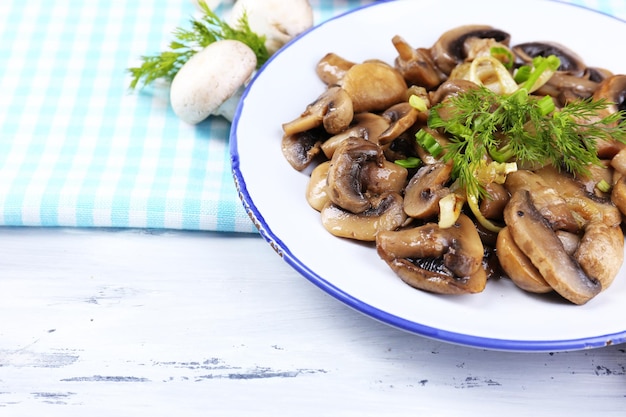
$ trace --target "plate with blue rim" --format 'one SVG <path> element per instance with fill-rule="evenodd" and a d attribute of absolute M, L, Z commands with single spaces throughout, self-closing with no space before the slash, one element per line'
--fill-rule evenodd
<path fill-rule="evenodd" d="M 328 20 L 296 38 L 277 53 L 254 75 L 240 103 L 231 128 L 230 149 L 233 176 L 244 206 L 262 236 L 280 257 L 304 277 L 341 302 L 370 317 L 394 327 L 425 337 L 471 347 L 507 351 L 562 351 L 594 348 L 626 342 L 626 268 L 622 268 L 612 285 L 585 305 L 574 305 L 553 296 L 532 294 L 519 289 L 508 279 L 490 280 L 482 293 L 456 296 L 443 296 L 414 289 L 403 282 L 380 258 L 373 246 L 332 236 L 322 226 L 319 213 L 310 207 L 304 197 L 310 174 L 293 170 L 281 152 L 282 124 L 295 118 L 326 89 L 314 70 L 324 54 L 332 52 L 353 62 L 377 59 L 392 64 L 397 54 L 390 40 L 397 34 L 416 47 L 429 47 L 446 31 L 462 25 L 479 24 L 490 25 L 511 34 L 511 44 L 533 41 L 557 42 L 573 50 L 590 66 L 606 68 L 615 73 L 626 73 L 626 62 L 620 54 L 607 53 L 607 49 L 598 47 L 607 41 L 603 38 L 607 32 L 615 39 L 626 38 L 626 23 L 616 18 L 582 7 L 546 0 L 530 0 L 513 12 L 494 1 L 432 0 L 422 1 L 398 0 L 376 2 Z M 542 24 L 538 16 L 560 16 Z"/>

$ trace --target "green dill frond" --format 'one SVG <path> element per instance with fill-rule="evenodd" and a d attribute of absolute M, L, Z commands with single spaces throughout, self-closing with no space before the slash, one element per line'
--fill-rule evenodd
<path fill-rule="evenodd" d="M 148 85 L 158 79 L 171 81 L 182 66 L 186 62 L 195 54 L 210 44 L 222 40 L 235 40 L 240 41 L 249 46 L 255 53 L 257 60 L 257 69 L 269 59 L 269 53 L 265 46 L 265 37 L 258 35 L 251 30 L 245 13 L 241 18 L 236 28 L 229 25 L 213 12 L 204 1 L 198 1 L 204 15 L 199 19 L 190 19 L 190 29 L 176 28 L 173 32 L 174 39 L 170 42 L 168 50 L 155 55 L 141 57 L 141 65 L 137 67 L 127 68 L 132 78 L 129 86 L 131 90 Z"/>
<path fill-rule="evenodd" d="M 469 195 L 484 196 L 484 186 L 476 177 L 478 165 L 490 158 L 502 162 L 514 161 L 525 164 L 541 164 L 550 163 L 576 175 L 587 173 L 590 165 L 599 163 L 596 144 L 601 140 L 616 140 L 626 144 L 626 125 L 624 112 L 613 113 L 605 117 L 599 117 L 609 104 L 602 100 L 581 100 L 567 105 L 562 109 L 546 113 L 541 106 L 540 98 L 530 95 L 522 89 L 508 96 L 496 94 L 484 86 L 458 95 L 431 108 L 428 121 L 429 128 L 444 130 L 450 138 L 450 143 L 445 148 L 443 159 L 453 163 L 452 177 L 458 180 Z"/>

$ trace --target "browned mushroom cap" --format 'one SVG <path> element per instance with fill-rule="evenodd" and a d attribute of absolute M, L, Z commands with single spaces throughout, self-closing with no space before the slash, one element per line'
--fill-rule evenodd
<path fill-rule="evenodd" d="M 327 192 L 331 201 L 343 209 L 356 214 L 361 213 L 371 208 L 371 202 L 365 194 L 366 186 L 362 177 L 363 166 L 367 163 L 372 161 L 382 167 L 384 156 L 381 149 L 375 144 L 364 139 L 351 137 L 345 140 L 335 152 L 332 159 L 327 178 L 328 183 Z"/>
<path fill-rule="evenodd" d="M 435 44 L 430 49 L 433 60 L 441 71 L 448 75 L 459 64 L 464 61 L 467 55 L 466 46 L 466 41 L 471 38 L 493 39 L 507 46 L 510 40 L 510 35 L 505 32 L 487 25 L 466 25 L 457 27 L 442 34 Z"/>
<path fill-rule="evenodd" d="M 611 199 L 612 201 L 622 214 L 626 216 L 626 176 L 622 175 L 615 183 L 611 191 Z"/>
<path fill-rule="evenodd" d="M 626 110 L 626 75 L 619 74 L 609 77 L 602 81 L 595 92 L 593 97 L 595 100 L 604 99 L 611 104 L 608 109 L 611 114 L 621 110 Z"/>
<path fill-rule="evenodd" d="M 581 218 L 586 218 L 590 220 L 589 215 L 597 215 L 601 217 L 601 221 L 612 227 L 620 225 L 622 221 L 621 213 L 609 198 L 602 198 L 590 193 L 580 181 L 567 173 L 561 172 L 553 166 L 549 165 L 535 171 L 549 187 L 558 190 L 559 194 L 568 202 L 570 209 L 576 211 Z"/>
<path fill-rule="evenodd" d="M 502 269 L 506 274 L 517 286 L 526 291 L 534 293 L 547 293 L 553 291 L 552 287 L 548 284 L 531 261 L 519 248 L 515 243 L 509 231 L 508 227 L 504 227 L 497 235 L 496 246 L 496 254 L 500 265 Z"/>
<path fill-rule="evenodd" d="M 349 127 L 341 132 L 331 137 L 322 144 L 321 148 L 327 158 L 332 158 L 335 151 L 347 138 L 356 137 L 364 139 L 376 144 L 378 144 L 379 136 L 389 128 L 390 124 L 388 119 L 375 113 L 365 112 L 355 115 Z"/>
<path fill-rule="evenodd" d="M 584 304 L 597 295 L 602 289 L 601 283 L 597 280 L 589 277 L 572 257 L 566 253 L 561 242 L 547 222 L 533 205 L 529 191 L 521 190 L 514 193 L 504 212 L 504 218 L 515 243 L 520 249 L 531 261 L 549 285 L 564 298 L 576 304 Z"/>
<path fill-rule="evenodd" d="M 503 210 L 510 198 L 510 194 L 504 186 L 495 182 L 491 182 L 485 185 L 485 190 L 487 194 L 487 197 L 482 199 L 479 206 L 480 211 L 485 218 L 490 219 L 501 219 Z"/>
<path fill-rule="evenodd" d="M 570 74 L 578 77 L 582 77 L 587 67 L 582 58 L 572 50 L 561 44 L 554 42 L 528 42 L 513 46 L 512 50 L 516 57 L 519 64 L 531 64 L 535 57 L 547 57 L 553 55 L 558 57 L 560 61 L 560 65 L 558 71 Z"/>
<path fill-rule="evenodd" d="M 337 86 L 332 86 L 324 91 L 313 103 L 309 104 L 303 113 L 297 118 L 282 125 L 284 134 L 289 135 L 309 130 L 323 125 L 326 131 L 331 134 L 339 133 L 348 127 L 353 118 L 354 114 L 352 102 L 347 92 Z"/>
<path fill-rule="evenodd" d="M 538 95 L 549 95 L 554 98 L 559 106 L 563 106 L 571 102 L 581 99 L 586 99 L 590 98 L 598 87 L 598 83 L 590 80 L 586 78 L 559 71 L 553 74 L 551 78 L 535 92 Z"/>
<path fill-rule="evenodd" d="M 377 251 L 380 256 L 404 282 L 416 288 L 436 293 L 447 294 L 464 294 L 481 292 L 485 288 L 487 276 L 482 264 L 484 248 L 474 224 L 468 217 L 462 214 L 453 227 L 443 229 L 433 222 L 415 228 L 378 233 L 376 240 Z"/>
<path fill-rule="evenodd" d="M 330 166 L 330 161 L 325 161 L 318 165 L 312 170 L 306 190 L 306 199 L 310 206 L 317 211 L 321 211 L 325 204 L 330 200 L 326 190 L 328 173 Z"/>
<path fill-rule="evenodd" d="M 480 87 L 475 83 L 469 80 L 457 79 L 453 79 L 451 80 L 447 80 L 440 85 L 435 91 L 431 92 L 430 97 L 432 105 L 440 103 L 449 97 L 454 96 L 469 91 L 473 89 L 477 89 Z"/>
<path fill-rule="evenodd" d="M 614 75 L 613 72 L 605 68 L 595 67 L 586 67 L 584 77 L 591 81 L 599 83 L 610 77 Z"/>
<path fill-rule="evenodd" d="M 610 226 L 601 221 L 592 221 L 585 228 L 585 232 L 575 253 L 574 256 L 588 276 L 590 276 L 599 281 L 603 290 L 607 289 L 612 283 L 616 277 L 624 261 L 624 235 L 620 226 Z"/>
<path fill-rule="evenodd" d="M 580 99 L 586 99 L 592 96 L 598 85 L 598 81 L 589 77 L 587 66 L 580 56 L 570 49 L 561 44 L 554 42 L 529 42 L 514 46 L 512 50 L 516 57 L 517 63 L 520 65 L 532 63 L 533 58 L 540 56 L 545 57 L 552 55 L 557 56 L 560 60 L 560 65 L 556 73 L 542 86 L 535 92 L 540 95 L 549 95 L 555 99 L 561 106 L 573 101 Z"/>
<path fill-rule="evenodd" d="M 438 214 L 439 210 L 439 201 L 451 191 L 444 186 L 450 179 L 452 168 L 451 164 L 438 162 L 433 164 L 421 167 L 410 180 L 405 189 L 404 205 L 404 209 L 408 216 L 421 219 L 428 219 Z"/>
<path fill-rule="evenodd" d="M 420 112 L 408 102 L 402 102 L 392 106 L 380 115 L 389 122 L 389 127 L 378 136 L 377 142 L 381 145 L 386 145 L 390 143 L 410 128 L 417 122 Z"/>
<path fill-rule="evenodd" d="M 382 165 L 375 161 L 368 162 L 363 165 L 361 175 L 361 181 L 366 187 L 368 193 L 376 195 L 381 194 L 387 191 L 393 191 L 399 193 L 403 191 L 406 184 L 408 173 L 407 169 L 399 165 L 383 159 Z"/>
<path fill-rule="evenodd" d="M 282 139 L 281 148 L 283 154 L 286 159 L 293 168 L 299 171 L 303 170 L 309 166 L 321 152 L 321 144 L 326 140 L 326 136 L 317 129 L 314 129 L 289 135 L 283 135 Z"/>
<path fill-rule="evenodd" d="M 528 190 L 533 197 L 533 204 L 545 219 L 550 222 L 551 227 L 555 230 L 564 230 L 576 233 L 579 229 L 579 225 L 577 221 L 564 198 L 540 176 L 532 171 L 524 170 L 519 170 L 508 174 L 505 185 L 511 195 L 517 191 L 522 190 Z"/>
<path fill-rule="evenodd" d="M 348 70 L 338 84 L 346 90 L 352 100 L 354 111 L 355 113 L 366 112 L 373 112 L 382 111 L 406 99 L 407 84 L 402 76 L 394 67 L 379 61 L 371 61 L 354 65 Z"/>
<path fill-rule="evenodd" d="M 447 77 L 436 65 L 430 53 L 429 49 L 423 48 L 414 48 L 404 39 L 401 36 L 397 35 L 392 38 L 392 42 L 399 55 L 394 62 L 395 67 L 403 76 L 408 83 L 424 87 L 430 90 L 435 88 L 443 82 Z"/>
<path fill-rule="evenodd" d="M 372 198 L 370 206 L 367 210 L 357 214 L 349 212 L 336 205 L 329 201 L 321 210 L 321 217 L 322 223 L 325 229 L 335 236 L 364 241 L 375 241 L 377 234 L 382 231 L 395 230 L 403 224 L 406 218 L 402 208 L 402 196 L 398 193 L 389 191 Z"/>
<path fill-rule="evenodd" d="M 363 164 L 361 174 L 361 182 L 367 186 L 367 193 L 373 195 L 380 195 L 390 191 L 398 193 L 402 192 L 406 184 L 408 170 L 400 165 L 384 160 L 382 165 L 379 165 L 377 161 L 371 161 Z M 306 196 L 307 201 L 311 207 L 320 212 L 324 206 L 330 199 L 327 192 L 328 178 L 328 172 L 331 165 L 331 161 L 326 161 L 316 166 L 313 170 L 307 185 Z"/>
<path fill-rule="evenodd" d="M 328 53 L 319 61 L 316 67 L 316 72 L 319 78 L 327 85 L 335 85 L 344 77 L 346 73 L 355 63 L 344 58 L 334 53 Z"/>

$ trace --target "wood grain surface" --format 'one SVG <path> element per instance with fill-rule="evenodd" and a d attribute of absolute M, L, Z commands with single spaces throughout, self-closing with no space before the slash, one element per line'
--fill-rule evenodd
<path fill-rule="evenodd" d="M 489 351 L 447 344 L 397 330 L 350 309 L 293 271 L 259 236 L 210 233 L 18 228 L 1 228 L 0 239 L 0 416 L 106 415 L 111 416 L 221 416 L 418 415 L 422 416 L 503 415 L 623 415 L 626 402 L 626 345 L 584 351 L 551 353 L 522 353 Z"/>

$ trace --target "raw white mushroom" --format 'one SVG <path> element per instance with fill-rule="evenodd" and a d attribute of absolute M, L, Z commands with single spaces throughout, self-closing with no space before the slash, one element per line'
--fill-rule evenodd
<path fill-rule="evenodd" d="M 250 27 L 253 32 L 266 37 L 266 47 L 271 55 L 294 37 L 312 27 L 314 22 L 313 9 L 307 0 L 237 0 L 230 13 L 229 21 L 232 26 L 236 26 L 245 12 Z"/>
<path fill-rule="evenodd" d="M 255 70 L 257 61 L 254 53 L 251 48 L 241 42 L 233 40 L 221 40 L 211 44 L 191 57 L 180 69 L 173 80 L 170 89 L 170 100 L 174 113 L 181 119 L 190 124 L 196 124 L 204 120 L 211 115 L 221 116 L 231 121 L 245 85 Z"/>

